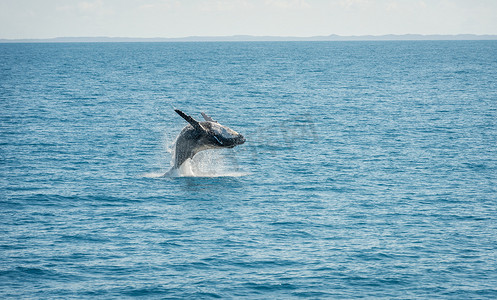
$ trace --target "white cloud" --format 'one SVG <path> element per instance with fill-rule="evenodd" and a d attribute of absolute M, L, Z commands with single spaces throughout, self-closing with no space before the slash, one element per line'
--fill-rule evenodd
<path fill-rule="evenodd" d="M 200 2 L 198 7 L 201 11 L 208 12 L 223 12 L 238 11 L 242 12 L 244 11 L 253 9 L 255 7 L 253 3 L 249 1 L 241 0 L 205 0 Z"/>
<path fill-rule="evenodd" d="M 180 1 L 170 0 L 164 0 L 160 1 L 155 1 L 142 4 L 138 6 L 139 9 L 146 10 L 168 10 L 172 9 L 179 8 L 181 5 Z"/>
<path fill-rule="evenodd" d="M 301 0 L 266 0 L 265 3 L 266 6 L 278 9 L 282 9 L 286 10 L 290 9 L 291 10 L 296 10 L 309 8 L 312 6 L 307 2 L 309 1 Z"/>
<path fill-rule="evenodd" d="M 110 7 L 105 5 L 102 0 L 97 0 L 93 1 L 81 1 L 76 3 L 72 3 L 66 4 L 67 2 L 61 5 L 55 5 L 55 11 L 69 13 L 69 12 L 81 14 L 86 15 L 109 15 L 114 13 L 114 10 Z"/>
<path fill-rule="evenodd" d="M 358 8 L 362 9 L 366 9 L 371 6 L 372 2 L 369 0 L 341 0 L 337 3 L 343 8 L 348 9 L 358 9 Z"/>
<path fill-rule="evenodd" d="M 101 0 L 98 0 L 93 2 L 89 2 L 83 1 L 85 2 L 79 2 L 77 5 L 78 9 L 85 12 L 90 11 L 94 11 L 102 8 L 103 5 Z"/>

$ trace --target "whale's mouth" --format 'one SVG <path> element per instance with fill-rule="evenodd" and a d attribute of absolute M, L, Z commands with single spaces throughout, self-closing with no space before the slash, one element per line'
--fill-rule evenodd
<path fill-rule="evenodd" d="M 226 148 L 234 148 L 234 147 L 242 144 L 246 142 L 245 138 L 242 136 L 239 138 L 234 139 L 234 140 L 233 144 L 230 145 Z"/>
<path fill-rule="evenodd" d="M 214 135 L 215 136 L 213 136 L 219 146 L 223 148 L 232 148 L 238 145 L 245 143 L 245 138 L 241 135 L 235 138 L 225 139 L 221 139 Z"/>
<path fill-rule="evenodd" d="M 244 136 L 240 135 L 238 136 L 237 137 L 233 139 L 233 145 L 232 147 L 243 144 L 247 140 L 245 140 Z"/>

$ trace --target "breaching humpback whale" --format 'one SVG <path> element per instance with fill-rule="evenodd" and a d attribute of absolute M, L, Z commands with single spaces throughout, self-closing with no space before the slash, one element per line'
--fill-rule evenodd
<path fill-rule="evenodd" d="M 192 158 L 199 152 L 207 149 L 226 148 L 232 148 L 245 142 L 245 138 L 240 134 L 229 128 L 220 124 L 204 113 L 201 113 L 206 122 L 199 122 L 192 117 L 177 109 L 174 110 L 178 114 L 189 123 L 180 133 L 176 140 L 174 154 L 174 164 L 173 169 L 178 169 L 187 159 Z"/>

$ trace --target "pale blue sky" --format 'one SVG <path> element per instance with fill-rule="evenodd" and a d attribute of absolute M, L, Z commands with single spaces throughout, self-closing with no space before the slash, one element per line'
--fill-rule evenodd
<path fill-rule="evenodd" d="M 38 38 L 104 36 L 117 37 L 169 37 L 247 35 L 294 36 L 302 37 L 335 34 L 343 35 L 420 34 L 497 34 L 497 0 L 294 0 L 96 0 L 0 0 L 0 38 Z"/>

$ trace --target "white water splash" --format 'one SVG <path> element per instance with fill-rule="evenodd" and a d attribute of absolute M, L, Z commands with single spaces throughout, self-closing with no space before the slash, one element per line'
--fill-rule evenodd
<path fill-rule="evenodd" d="M 238 168 L 238 164 L 232 152 L 231 153 L 226 150 L 206 150 L 199 153 L 192 159 L 188 159 L 177 169 L 173 169 L 173 168 L 161 177 L 237 177 L 249 175 L 247 172 L 240 172 Z"/>

